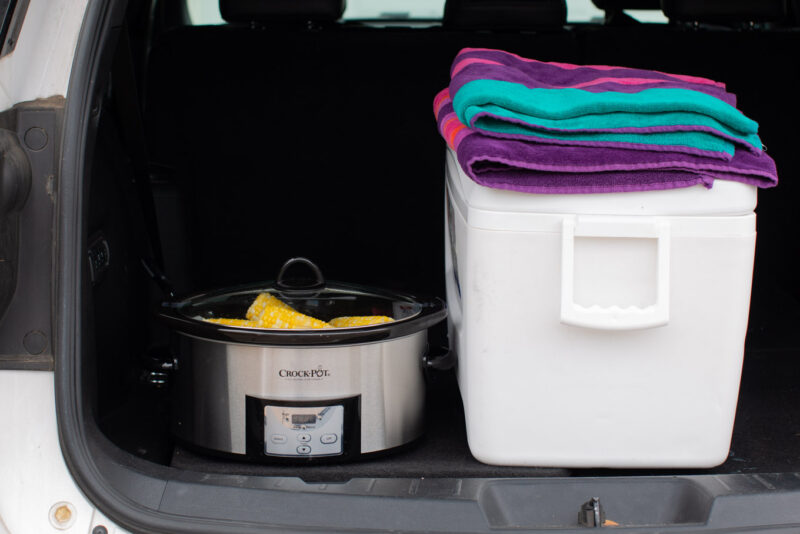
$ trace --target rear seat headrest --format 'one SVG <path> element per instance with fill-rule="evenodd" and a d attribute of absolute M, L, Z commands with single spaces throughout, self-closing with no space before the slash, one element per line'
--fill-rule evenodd
<path fill-rule="evenodd" d="M 332 22 L 341 18 L 346 4 L 346 0 L 220 0 L 219 4 L 221 14 L 224 20 L 231 22 L 302 22 L 308 21 L 319 22 Z"/>
<path fill-rule="evenodd" d="M 741 23 L 780 22 L 786 20 L 788 16 L 788 9 L 787 0 L 661 0 L 661 6 L 666 16 L 671 20 L 685 22 L 716 23 L 724 24 L 733 23 Z"/>
<path fill-rule="evenodd" d="M 592 0 L 593 4 L 600 9 L 608 11 L 617 10 L 661 10 L 660 0 Z"/>
<path fill-rule="evenodd" d="M 446 0 L 443 21 L 443 26 L 462 29 L 484 29 L 491 30 L 540 28 L 545 27 L 562 27 L 566 21 L 566 0 Z"/>

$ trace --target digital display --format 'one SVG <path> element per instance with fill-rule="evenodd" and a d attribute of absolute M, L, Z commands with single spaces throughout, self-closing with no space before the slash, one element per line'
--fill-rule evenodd
<path fill-rule="evenodd" d="M 317 418 L 316 414 L 293 414 L 291 417 L 292 424 L 297 425 L 316 423 Z"/>

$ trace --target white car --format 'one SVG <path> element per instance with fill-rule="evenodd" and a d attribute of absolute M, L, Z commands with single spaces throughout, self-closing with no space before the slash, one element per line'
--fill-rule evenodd
<path fill-rule="evenodd" d="M 800 529 L 799 295 L 794 187 L 799 123 L 799 4 L 794 1 L 449 0 L 443 3 L 353 3 L 346 12 L 344 0 L 0 0 L 0 534 L 49 532 L 568 532 L 597 527 L 626 529 L 627 532 L 795 532 Z M 390 315 L 377 303 L 394 298 L 395 326 L 369 326 L 372 337 L 320 334 L 312 346 L 298 333 L 276 357 L 290 360 L 305 350 L 367 354 L 363 346 L 405 337 L 403 318 L 436 311 L 407 295 L 446 296 L 444 146 L 431 112 L 432 99 L 449 82 L 450 61 L 462 47 L 506 49 L 526 57 L 577 64 L 621 65 L 721 79 L 739 96 L 738 107 L 760 123 L 762 138 L 776 160 L 783 182 L 759 195 L 758 237 L 747 343 L 729 457 L 720 466 L 628 468 L 599 464 L 594 468 L 477 461 L 469 447 L 478 447 L 470 428 L 500 416 L 508 423 L 494 442 L 514 443 L 536 433 L 537 419 L 524 409 L 524 394 L 498 391 L 504 401 L 468 423 L 448 349 L 429 349 L 419 371 L 385 360 L 349 370 L 364 391 L 324 397 L 304 393 L 337 373 L 322 365 L 275 368 L 289 394 L 267 401 L 255 389 L 273 387 L 265 367 L 246 373 L 214 358 L 219 344 L 248 358 L 274 354 L 274 343 L 246 352 L 257 336 L 220 326 L 208 347 L 198 349 L 196 315 L 168 322 L 164 312 L 206 297 L 246 321 L 224 297 L 274 277 L 287 258 L 309 256 L 330 278 L 382 289 L 349 315 Z M 588 455 L 602 440 L 576 430 L 610 416 L 585 405 L 585 416 L 563 421 Z M 448 347 L 445 322 L 431 326 L 414 347 Z M 309 309 L 326 299 L 303 285 Z M 418 385 L 405 387 L 405 373 L 418 374 Z M 408 406 L 423 406 L 425 423 Z M 647 383 L 630 387 L 647 396 Z"/>

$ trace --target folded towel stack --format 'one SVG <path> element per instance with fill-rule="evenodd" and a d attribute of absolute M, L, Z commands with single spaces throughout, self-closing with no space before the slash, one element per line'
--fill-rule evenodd
<path fill-rule="evenodd" d="M 621 67 L 576 65 L 540 62 L 498 50 L 464 49 L 456 56 L 451 69 L 451 84 L 433 100 L 440 133 L 454 150 L 463 169 L 476 182 L 491 187 L 536 193 L 595 193 L 667 189 L 701 184 L 711 188 L 714 179 L 732 180 L 770 188 L 778 183 L 774 161 L 763 153 L 757 124 L 735 108 L 736 96 L 726 91 L 724 84 L 703 78 Z"/>

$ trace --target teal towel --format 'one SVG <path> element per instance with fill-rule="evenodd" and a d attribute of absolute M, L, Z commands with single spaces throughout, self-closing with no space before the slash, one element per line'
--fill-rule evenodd
<path fill-rule="evenodd" d="M 732 156 L 736 144 L 755 152 L 760 152 L 760 137 L 756 134 L 742 134 L 709 116 L 688 112 L 640 113 L 615 112 L 602 114 L 589 114 L 577 118 L 556 120 L 530 116 L 487 103 L 482 107 L 472 106 L 466 110 L 466 119 L 477 129 L 482 129 L 488 136 L 497 133 L 501 137 L 534 136 L 552 139 L 634 143 L 643 144 L 695 146 L 702 150 L 724 152 Z M 686 129 L 677 131 L 664 131 L 662 127 L 668 127 L 672 125 L 685 125 Z"/>
<path fill-rule="evenodd" d="M 634 93 L 607 91 L 596 93 L 575 89 L 530 88 L 518 83 L 484 79 L 466 82 L 458 91 L 453 100 L 455 112 L 461 122 L 488 135 L 555 142 L 626 146 L 630 148 L 655 149 L 685 149 L 705 155 L 716 155 L 731 159 L 737 144 L 757 154 L 761 152 L 761 144 L 757 134 L 758 124 L 726 102 L 705 93 L 681 88 L 653 88 Z"/>

